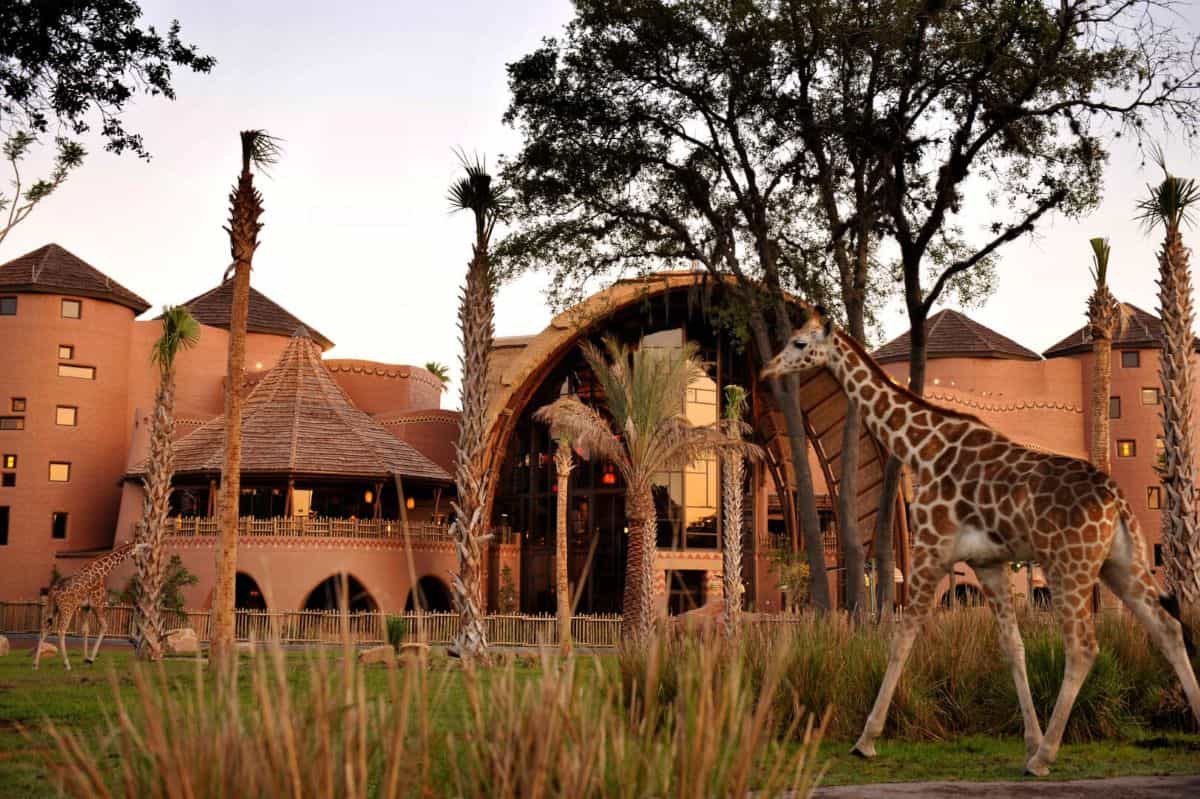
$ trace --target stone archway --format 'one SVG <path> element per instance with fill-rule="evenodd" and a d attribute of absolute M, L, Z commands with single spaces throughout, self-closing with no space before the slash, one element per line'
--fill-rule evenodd
<path fill-rule="evenodd" d="M 265 597 L 255 579 L 245 572 L 237 571 L 235 581 L 235 607 L 240 610 L 248 610 L 263 611 L 268 609 Z"/>
<path fill-rule="evenodd" d="M 378 603 L 373 596 L 355 576 L 346 574 L 335 574 L 322 581 L 308 593 L 302 606 L 302 610 L 340 610 L 343 602 L 342 594 L 344 585 L 346 590 L 346 604 L 351 613 L 374 611 L 379 609 Z"/>
<path fill-rule="evenodd" d="M 440 579 L 430 574 L 419 579 L 414 590 L 410 590 L 405 605 L 405 611 L 412 611 L 416 609 L 418 602 L 422 611 L 431 612 L 448 612 L 452 610 L 452 601 L 449 587 Z"/>

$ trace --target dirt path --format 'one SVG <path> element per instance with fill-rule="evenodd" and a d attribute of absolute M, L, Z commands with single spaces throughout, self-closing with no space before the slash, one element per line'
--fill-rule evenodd
<path fill-rule="evenodd" d="M 817 790 L 814 795 L 817 799 L 975 799 L 1006 799 L 1010 797 L 1028 797 L 1032 799 L 1172 799 L 1178 797 L 1200 797 L 1200 775 L 1161 777 L 1130 777 L 1090 780 L 1062 781 L 1036 781 L 967 783 L 963 782 L 918 782 L 830 787 Z"/>

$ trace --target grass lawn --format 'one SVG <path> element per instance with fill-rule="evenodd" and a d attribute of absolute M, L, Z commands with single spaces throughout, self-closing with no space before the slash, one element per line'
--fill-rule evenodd
<path fill-rule="evenodd" d="M 74 671 L 64 672 L 60 659 L 43 659 L 41 672 L 32 672 L 27 650 L 20 650 L 0 659 L 0 796 L 40 797 L 54 795 L 54 789 L 42 761 L 53 745 L 41 728 L 46 719 L 78 731 L 102 730 L 115 705 L 110 679 L 115 679 L 127 700 L 134 696 L 133 679 L 126 673 L 132 655 L 124 651 L 103 651 L 97 665 L 85 666 L 77 657 Z M 884 739 L 879 742 L 879 757 L 869 762 L 848 755 L 849 742 L 831 741 L 822 746 L 822 756 L 830 762 L 824 785 L 919 780 L 988 780 L 1020 778 L 1024 747 L 1020 739 L 972 737 L 945 742 L 914 743 Z M 1126 740 L 1064 746 L 1051 778 L 1070 779 L 1114 776 L 1200 773 L 1200 735 L 1152 735 Z M 459 671 L 441 671 L 430 677 L 430 690 L 435 691 L 437 712 L 431 720 L 439 731 L 452 732 L 466 707 Z M 163 665 L 167 673 L 181 688 L 193 685 L 195 664 L 176 659 Z M 383 692 L 387 670 L 376 667 L 368 671 L 368 692 Z M 294 679 L 298 684 L 308 677 L 303 654 L 291 653 L 288 658 L 295 662 Z M 538 667 L 526 664 L 516 667 L 532 676 Z M 449 763 L 435 763 L 434 769 L 449 768 Z"/>

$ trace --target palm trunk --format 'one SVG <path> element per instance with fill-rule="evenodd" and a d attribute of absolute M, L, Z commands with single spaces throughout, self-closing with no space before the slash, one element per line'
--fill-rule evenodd
<path fill-rule="evenodd" d="M 654 575 L 656 564 L 657 522 L 652 495 L 648 489 L 636 489 L 627 493 L 629 530 L 627 546 L 626 577 L 623 595 L 621 639 L 639 648 L 647 647 L 654 633 L 656 612 L 654 589 Z"/>
<path fill-rule="evenodd" d="M 1094 334 L 1092 343 L 1093 363 L 1092 368 L 1091 417 L 1091 435 L 1090 460 L 1095 467 L 1107 474 L 1110 470 L 1110 434 L 1109 401 L 1111 394 L 1111 339 Z"/>
<path fill-rule="evenodd" d="M 225 403 L 225 459 L 221 475 L 219 521 L 220 538 L 216 558 L 216 582 L 213 604 L 213 628 L 210 652 L 214 661 L 231 658 L 233 652 L 235 633 L 235 587 L 237 560 L 240 484 L 242 407 L 243 403 L 246 332 L 252 258 L 258 245 L 257 236 L 261 226 L 258 219 L 262 212 L 261 196 L 254 187 L 252 175 L 247 164 L 241 173 L 237 187 L 231 196 L 230 240 L 235 269 L 233 298 L 231 309 Z"/>
<path fill-rule="evenodd" d="M 483 620 L 481 566 L 483 546 L 487 537 L 484 510 L 487 493 L 487 476 L 484 463 L 484 439 L 486 432 L 489 356 L 492 345 L 494 320 L 491 278 L 485 243 L 480 237 L 475 246 L 460 304 L 459 319 L 462 348 L 461 412 L 456 464 L 457 497 L 454 505 L 456 516 L 451 532 L 458 552 L 459 572 L 453 576 L 451 588 L 455 607 L 460 617 L 460 629 L 453 646 L 461 656 L 469 658 L 484 655 L 487 649 L 486 631 Z"/>
<path fill-rule="evenodd" d="M 559 623 L 560 653 L 565 656 L 570 654 L 572 649 L 571 630 L 572 606 L 569 582 L 569 555 L 567 529 L 569 479 L 573 466 L 573 457 L 570 445 L 561 440 L 556 448 L 555 461 L 557 484 L 556 549 L 556 589 L 557 611 Z"/>
<path fill-rule="evenodd" d="M 163 542 L 168 515 L 173 471 L 174 398 L 175 394 L 174 366 L 162 368 L 151 427 L 148 471 L 145 485 L 146 493 L 139 533 L 141 540 L 149 545 L 146 549 L 135 551 L 134 558 L 137 575 L 136 614 L 137 652 L 140 658 L 157 661 L 163 656 L 164 622 L 160 608 L 162 588 L 165 576 L 165 556 Z"/>
<path fill-rule="evenodd" d="M 1159 285 L 1163 335 L 1160 375 L 1163 391 L 1162 415 L 1165 444 L 1165 465 L 1163 479 L 1165 498 L 1162 513 L 1162 532 L 1167 589 L 1176 596 L 1186 617 L 1192 620 L 1200 619 L 1200 527 L 1197 523 L 1197 498 L 1191 400 L 1192 395 L 1191 358 L 1194 351 L 1193 324 L 1194 318 L 1188 254 L 1176 225 L 1168 225 L 1166 241 L 1160 257 Z"/>
<path fill-rule="evenodd" d="M 723 564 L 724 598 L 724 628 L 727 635 L 734 636 L 739 630 L 744 588 L 742 578 L 742 552 L 744 520 L 743 511 L 745 472 L 745 458 L 737 453 L 726 455 L 722 461 L 722 476 L 724 531 Z"/>

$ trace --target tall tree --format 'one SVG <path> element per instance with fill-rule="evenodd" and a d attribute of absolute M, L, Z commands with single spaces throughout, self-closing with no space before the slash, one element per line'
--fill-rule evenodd
<path fill-rule="evenodd" d="M 226 230 L 229 235 L 233 261 L 224 278 L 234 280 L 229 332 L 229 344 L 225 393 L 225 454 L 220 483 L 219 538 L 216 557 L 216 581 L 213 604 L 213 628 L 210 648 L 213 661 L 226 660 L 233 656 L 235 632 L 235 592 L 240 494 L 241 429 L 244 388 L 245 350 L 251 272 L 254 253 L 259 245 L 260 217 L 263 211 L 261 193 L 255 188 L 252 168 L 263 169 L 277 162 L 281 152 L 279 140 L 262 130 L 248 130 L 240 133 L 242 167 L 237 183 L 230 196 L 230 221 Z"/>
<path fill-rule="evenodd" d="M 151 360 L 159 370 L 159 381 L 150 429 L 150 445 L 145 482 L 145 495 L 142 518 L 135 537 L 150 546 L 134 550 L 133 559 L 136 571 L 135 614 L 134 628 L 137 632 L 137 653 L 142 659 L 159 660 L 163 654 L 164 620 L 161 613 L 162 597 L 167 564 L 163 547 L 170 502 L 174 457 L 175 360 L 180 351 L 192 348 L 200 339 L 200 326 L 184 306 L 165 307 L 162 317 L 162 333 L 151 350 Z"/>
<path fill-rule="evenodd" d="M 1092 370 L 1092 391 L 1090 407 L 1091 437 L 1090 461 L 1098 468 L 1106 473 L 1110 471 L 1110 439 L 1111 355 L 1112 341 L 1122 314 L 1120 305 L 1110 291 L 1107 281 L 1108 266 L 1111 251 L 1107 238 L 1092 238 L 1090 242 L 1093 255 L 1092 275 L 1094 286 L 1087 304 L 1087 332 L 1092 344 L 1093 365 Z"/>
<path fill-rule="evenodd" d="M 487 643 L 483 620 L 482 549 L 488 537 L 487 521 L 484 517 L 488 493 L 485 451 L 489 394 L 489 361 L 494 335 L 494 277 L 489 250 L 496 224 L 505 216 L 510 204 L 502 187 L 494 181 L 481 160 L 471 161 L 459 154 L 464 175 L 451 186 L 449 195 L 452 211 L 469 211 L 474 221 L 475 238 L 459 309 L 461 383 L 460 388 L 461 416 L 457 446 L 455 520 L 451 530 L 458 555 L 458 572 L 452 579 L 453 602 L 462 622 L 453 647 L 463 657 L 476 657 L 486 653 Z"/>
<path fill-rule="evenodd" d="M 723 549 L 724 627 L 727 634 L 735 636 L 739 628 L 744 593 L 743 572 L 744 499 L 745 491 L 745 458 L 742 452 L 730 451 L 722 456 L 722 505 L 724 536 Z M 746 425 L 743 418 L 746 410 L 747 391 L 740 386 L 729 385 L 724 388 L 724 407 L 723 418 L 726 434 L 737 440 L 742 439 Z"/>
<path fill-rule="evenodd" d="M 551 430 L 555 440 L 556 508 L 555 564 L 556 586 L 556 604 L 559 627 L 560 651 L 562 655 L 569 655 L 572 649 L 571 628 L 573 609 L 569 578 L 569 559 L 568 524 L 570 474 L 574 466 L 574 459 L 569 434 Z"/>
<path fill-rule="evenodd" d="M 216 62 L 180 38 L 180 24 L 173 20 L 164 35 L 153 26 L 141 26 L 142 8 L 132 0 L 73 0 L 69 2 L 11 2 L 0 4 L 0 138 L 14 175 L 14 191 L 11 198 L 0 194 L 0 210 L 8 217 L 0 221 L 0 241 L 68 178 L 68 174 L 81 164 L 86 153 L 79 139 L 98 123 L 107 150 L 117 153 L 129 150 L 144 158 L 150 157 L 141 135 L 126 127 L 125 107 L 141 93 L 175 99 L 171 72 L 176 66 L 207 74 Z M 49 176 L 38 180 L 23 180 L 17 163 L 54 128 L 55 158 Z"/>
<path fill-rule="evenodd" d="M 1190 624 L 1200 623 L 1200 524 L 1198 520 L 1195 449 L 1192 409 L 1192 359 L 1196 350 L 1189 253 L 1182 240 L 1181 227 L 1192 222 L 1196 205 L 1200 202 L 1200 188 L 1194 179 L 1183 179 L 1169 173 L 1159 151 L 1156 155 L 1165 175 L 1163 182 L 1149 188 L 1149 196 L 1140 203 L 1141 218 L 1149 230 L 1161 224 L 1164 230 L 1164 240 L 1159 256 L 1159 309 L 1163 332 L 1160 366 L 1164 455 L 1161 473 L 1165 496 L 1162 512 L 1162 533 L 1165 573 L 1168 590 L 1177 598 Z"/>
<path fill-rule="evenodd" d="M 678 348 L 640 347 L 634 351 L 612 338 L 606 338 L 604 352 L 588 342 L 581 345 L 584 357 L 603 390 L 606 415 L 575 397 L 564 397 L 536 411 L 534 417 L 566 435 L 589 457 L 608 461 L 615 466 L 626 484 L 626 511 L 629 533 L 622 612 L 622 639 L 637 647 L 645 646 L 653 635 L 656 621 L 654 579 L 657 543 L 657 521 L 652 489 L 655 474 L 679 470 L 703 456 L 728 452 L 757 453 L 757 447 L 729 437 L 719 426 L 694 427 L 682 414 L 682 397 L 701 371 L 693 344 Z"/>

